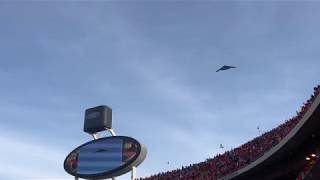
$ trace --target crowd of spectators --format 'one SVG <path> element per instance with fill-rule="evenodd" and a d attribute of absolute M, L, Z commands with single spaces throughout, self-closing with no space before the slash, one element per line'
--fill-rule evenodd
<path fill-rule="evenodd" d="M 310 172 L 314 166 L 318 163 L 319 163 L 319 155 L 320 155 L 318 151 L 317 153 L 313 154 L 315 156 L 306 157 L 306 161 L 304 161 L 301 165 L 301 167 L 297 177 L 296 176 L 295 180 L 302 180 L 306 178 L 308 176 L 312 176 L 312 172 L 311 174 Z M 310 159 L 307 159 L 308 158 Z"/>
<path fill-rule="evenodd" d="M 171 179 L 180 180 L 213 180 L 231 173 L 236 171 L 246 166 L 252 162 L 256 160 L 273 147 L 277 145 L 295 126 L 302 118 L 316 98 L 320 93 L 320 84 L 314 88 L 314 92 L 311 96 L 302 106 L 295 116 L 285 122 L 279 126 L 244 144 L 234 149 L 227 151 L 223 154 L 219 154 L 212 158 L 207 159 L 206 161 L 178 169 L 166 172 L 162 172 L 156 175 L 144 178 L 139 178 L 139 180 L 173 180 Z"/>

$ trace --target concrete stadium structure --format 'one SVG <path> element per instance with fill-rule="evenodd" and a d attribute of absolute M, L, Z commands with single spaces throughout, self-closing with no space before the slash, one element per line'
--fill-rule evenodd
<path fill-rule="evenodd" d="M 320 180 L 320 84 L 314 90 L 314 94 L 301 106 L 301 110 L 296 112 L 298 114 L 279 126 L 230 151 L 226 151 L 223 155 L 219 154 L 211 159 L 185 167 L 171 171 L 163 172 L 144 178 L 138 180 L 169 180 L 173 179 L 186 180 Z"/>
<path fill-rule="evenodd" d="M 245 167 L 225 176 L 218 179 L 219 180 L 230 180 L 228 179 L 237 180 L 262 180 L 267 179 L 278 180 L 295 179 L 299 172 L 302 161 L 306 161 L 305 158 L 309 154 L 320 150 L 320 96 L 318 96 L 313 103 L 306 113 L 300 121 L 288 135 L 283 139 L 274 147 L 268 151 L 262 156 L 255 161 L 246 166 Z M 320 164 L 317 164 L 311 172 L 312 176 L 310 175 L 304 178 L 310 180 L 315 179 L 320 180 Z"/>

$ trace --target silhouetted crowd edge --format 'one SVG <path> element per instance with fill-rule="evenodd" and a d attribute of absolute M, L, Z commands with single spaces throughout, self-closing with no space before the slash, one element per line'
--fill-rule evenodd
<path fill-rule="evenodd" d="M 314 92 L 308 100 L 302 105 L 300 109 L 295 116 L 288 120 L 287 120 L 282 124 L 275 128 L 234 149 L 227 151 L 223 154 L 219 154 L 212 158 L 207 159 L 206 161 L 178 169 L 166 172 L 162 172 L 158 174 L 143 178 L 139 178 L 138 180 L 214 180 L 229 174 L 243 168 L 248 165 L 262 156 L 273 147 L 277 145 L 295 126 L 302 118 L 316 98 L 320 92 L 320 84 L 314 88 Z"/>

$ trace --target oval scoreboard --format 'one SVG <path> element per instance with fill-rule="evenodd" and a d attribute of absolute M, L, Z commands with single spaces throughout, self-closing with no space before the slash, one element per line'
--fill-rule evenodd
<path fill-rule="evenodd" d="M 71 152 L 66 158 L 64 162 L 64 169 L 70 174 L 77 177 L 88 179 L 95 179 L 110 178 L 118 176 L 130 171 L 133 166 L 137 166 L 142 163 L 146 156 L 147 151 L 145 146 L 141 144 L 136 140 L 130 137 L 124 136 L 112 136 L 110 137 L 102 138 L 88 142 L 78 147 Z"/>

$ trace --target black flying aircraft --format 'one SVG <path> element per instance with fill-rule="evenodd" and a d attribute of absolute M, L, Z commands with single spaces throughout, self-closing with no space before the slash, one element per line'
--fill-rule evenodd
<path fill-rule="evenodd" d="M 215 72 L 217 72 L 227 70 L 233 68 L 237 68 L 233 66 L 229 66 L 225 65 L 223 66 L 219 69 Z"/>

